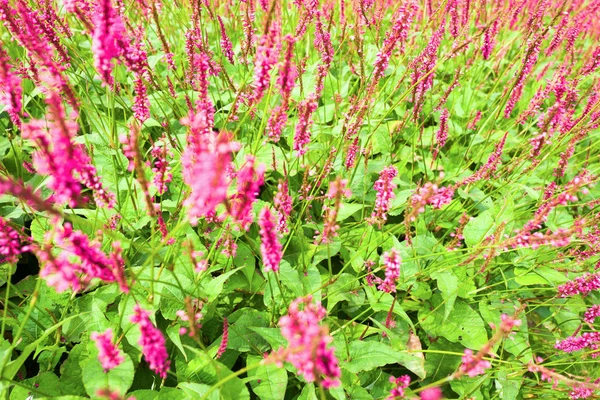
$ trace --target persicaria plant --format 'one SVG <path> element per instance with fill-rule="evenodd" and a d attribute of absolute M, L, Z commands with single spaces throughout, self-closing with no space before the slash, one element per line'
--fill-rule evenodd
<path fill-rule="evenodd" d="M 87 0 L 0 0 L 0 350 L 0 399 L 220 399 L 224 400 L 387 399 L 460 399 L 595 398 L 600 396 L 600 185 L 600 2 L 551 0 L 474 1 L 470 0 L 243 0 L 239 1 Z"/>

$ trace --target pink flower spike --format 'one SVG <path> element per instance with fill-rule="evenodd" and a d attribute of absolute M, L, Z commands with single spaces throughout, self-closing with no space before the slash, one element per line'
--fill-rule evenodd
<path fill-rule="evenodd" d="M 29 246 L 22 244 L 18 232 L 10 226 L 4 218 L 0 217 L 0 264 L 5 263 L 9 263 L 16 264 L 18 260 L 19 255 L 29 250 Z"/>
<path fill-rule="evenodd" d="M 405 389 L 409 386 L 411 379 L 408 375 L 404 375 L 397 378 L 390 376 L 389 380 L 394 386 L 390 391 L 390 395 L 385 400 L 395 400 L 404 397 L 405 393 Z"/>
<path fill-rule="evenodd" d="M 230 213 L 234 220 L 239 223 L 242 229 L 247 230 L 253 221 L 252 206 L 258 196 L 259 190 L 264 182 L 265 165 L 261 163 L 257 165 L 255 157 L 251 155 L 247 155 L 245 165 L 236 173 L 237 183 L 237 191 L 235 195 L 230 198 Z"/>
<path fill-rule="evenodd" d="M 220 358 L 226 350 L 228 342 L 229 325 L 226 316 L 223 321 L 223 333 L 220 346 L 219 347 L 216 354 L 215 358 Z"/>
<path fill-rule="evenodd" d="M 436 133 L 436 145 L 433 151 L 433 160 L 435 161 L 438 155 L 439 151 L 443 148 L 446 143 L 448 136 L 448 122 L 449 114 L 448 109 L 444 108 L 441 114 L 440 119 L 439 129 Z"/>
<path fill-rule="evenodd" d="M 397 175 L 396 167 L 390 166 L 381 171 L 379 178 L 374 184 L 374 188 L 377 192 L 375 206 L 370 219 L 368 220 L 369 224 L 376 224 L 381 228 L 387 219 L 387 213 L 391 205 L 392 200 L 395 198 L 394 190 L 398 186 L 392 181 Z"/>
<path fill-rule="evenodd" d="M 144 310 L 137 304 L 134 307 L 134 314 L 131 318 L 131 322 L 139 325 L 141 334 L 139 343 L 142 348 L 142 352 L 146 360 L 149 364 L 150 369 L 157 373 L 161 378 L 165 379 L 171 362 L 168 359 L 168 355 L 165 344 L 165 339 L 161 331 L 155 327 L 149 318 L 149 312 Z"/>
<path fill-rule="evenodd" d="M 231 41 L 227 34 L 222 20 L 220 16 L 217 16 L 220 27 L 220 31 L 221 35 L 220 43 L 222 52 L 231 64 L 234 64 L 234 55 Z"/>
<path fill-rule="evenodd" d="M 300 375 L 308 382 L 315 382 L 318 378 L 322 387 L 327 388 L 339 386 L 340 382 L 341 371 L 333 348 L 327 347 L 333 339 L 329 334 L 327 328 L 318 324 L 326 315 L 326 310 L 318 303 L 312 304 L 312 295 L 294 300 L 290 305 L 287 315 L 280 318 L 279 323 L 282 335 L 288 340 L 288 346 L 270 355 L 278 362 L 286 361 L 294 365 Z M 305 306 L 300 310 L 300 305 Z"/>
<path fill-rule="evenodd" d="M 91 335 L 91 339 L 95 341 L 99 352 L 98 358 L 105 372 L 107 372 L 121 364 L 124 360 L 123 356 L 116 345 L 112 343 L 113 339 L 113 334 L 112 329 L 108 328 L 104 333 L 93 332 Z"/>
<path fill-rule="evenodd" d="M 420 394 L 420 399 L 423 400 L 441 400 L 442 398 L 442 393 L 441 389 L 437 387 L 432 387 L 434 388 L 430 388 L 423 390 Z"/>
<path fill-rule="evenodd" d="M 481 359 L 477 360 L 473 355 L 473 351 L 470 349 L 465 349 L 464 354 L 462 358 L 462 363 L 460 366 L 460 371 L 467 374 L 470 377 L 474 377 L 481 374 L 485 373 L 485 370 L 490 368 L 491 364 L 489 361 Z"/>
<path fill-rule="evenodd" d="M 125 42 L 125 28 L 121 19 L 117 11 L 113 6 L 110 0 L 101 0 L 97 7 L 94 16 L 94 27 L 92 46 L 92 50 L 94 54 L 94 64 L 97 70 L 100 74 L 104 84 L 108 85 L 112 85 L 113 81 L 112 73 L 113 67 L 112 60 L 118 58 L 123 54 L 125 49 L 120 46 Z"/>
<path fill-rule="evenodd" d="M 587 309 L 585 313 L 584 320 L 586 322 L 591 324 L 594 323 L 595 319 L 600 316 L 600 305 L 593 305 L 593 306 Z"/>
<path fill-rule="evenodd" d="M 384 253 L 382 257 L 385 268 L 385 278 L 382 282 L 378 287 L 378 289 L 384 292 L 389 293 L 396 293 L 396 283 L 400 275 L 400 271 L 401 257 L 396 249 L 393 249 L 388 252 Z"/>
<path fill-rule="evenodd" d="M 265 272 L 273 271 L 275 272 L 279 271 L 279 266 L 282 256 L 282 246 L 277 236 L 277 229 L 272 215 L 268 207 L 266 207 L 261 210 L 258 223 L 260 227 L 261 246 L 260 246 Z"/>

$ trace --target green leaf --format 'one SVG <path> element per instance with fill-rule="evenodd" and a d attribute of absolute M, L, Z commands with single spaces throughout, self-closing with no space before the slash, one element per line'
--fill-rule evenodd
<path fill-rule="evenodd" d="M 351 372 L 356 373 L 363 371 L 367 371 L 389 364 L 402 363 L 411 356 L 406 352 L 395 351 L 389 346 L 381 342 L 369 341 L 359 341 L 349 342 L 348 349 L 350 356 L 350 361 L 341 361 L 341 366 Z"/>
<path fill-rule="evenodd" d="M 425 356 L 425 370 L 430 381 L 437 381 L 446 377 L 453 373 L 459 367 L 464 348 L 459 344 L 452 343 L 442 338 L 438 338 L 435 342 L 431 343 Z"/>
<path fill-rule="evenodd" d="M 262 400 L 283 400 L 285 396 L 288 379 L 287 371 L 283 368 L 278 367 L 274 364 L 265 364 L 248 371 L 248 376 L 253 379 L 251 382 L 251 386 L 254 393 Z M 263 357 L 249 355 L 246 360 L 247 366 L 259 363 L 263 360 Z"/>
<path fill-rule="evenodd" d="M 431 274 L 431 277 L 437 281 L 438 287 L 442 293 L 442 296 L 445 301 L 444 322 L 446 321 L 452 310 L 456 299 L 458 294 L 458 279 L 455 274 L 451 271 L 440 271 Z"/>
<path fill-rule="evenodd" d="M 132 385 L 135 371 L 133 363 L 128 354 L 124 354 L 124 360 L 121 364 L 105 373 L 98 359 L 98 352 L 94 343 L 90 342 L 88 345 L 89 356 L 80 363 L 82 371 L 83 384 L 88 395 L 94 397 L 98 390 L 109 388 L 112 390 L 117 390 L 122 394 L 126 393 L 130 386 Z"/>
<path fill-rule="evenodd" d="M 243 267 L 239 267 L 231 271 L 225 273 L 215 278 L 211 278 L 205 285 L 204 287 L 208 297 L 209 302 L 211 302 L 218 298 L 222 291 L 224 282 L 232 275 L 240 270 Z"/>
<path fill-rule="evenodd" d="M 29 387 L 16 386 L 12 391 L 10 395 L 10 400 L 22 400 L 38 393 L 42 393 L 47 396 L 58 396 L 62 394 L 60 385 L 59 384 L 59 378 L 52 372 L 44 372 L 35 377 L 24 380 L 20 383 Z M 37 398 L 40 396 L 34 396 Z"/>
<path fill-rule="evenodd" d="M 441 308 L 442 299 L 440 295 L 433 295 L 434 312 L 424 308 L 420 309 L 418 315 L 422 327 L 430 336 L 441 336 L 452 342 L 459 342 L 465 346 L 472 349 L 479 350 L 488 340 L 487 334 L 484 323 L 479 314 L 461 299 L 456 300 L 454 308 L 446 321 L 444 318 L 444 314 Z"/>
<path fill-rule="evenodd" d="M 509 373 L 506 371 L 499 371 L 496 376 L 495 385 L 498 392 L 499 398 L 505 400 L 516 400 L 519 396 L 519 392 L 521 385 L 522 379 L 518 379 L 521 377 L 515 377 L 512 379 L 509 378 Z"/>
<path fill-rule="evenodd" d="M 60 368 L 60 385 L 63 394 L 80 395 L 85 395 L 86 393 L 84 388 L 82 371 L 80 363 L 83 359 L 87 358 L 88 354 L 85 344 L 81 343 L 74 346 L 69 353 L 69 356 Z"/>

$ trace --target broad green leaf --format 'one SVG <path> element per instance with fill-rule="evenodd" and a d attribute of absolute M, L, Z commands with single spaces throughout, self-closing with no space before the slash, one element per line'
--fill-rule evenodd
<path fill-rule="evenodd" d="M 465 346 L 472 349 L 479 350 L 488 340 L 486 329 L 482 319 L 477 312 L 461 299 L 456 300 L 454 308 L 450 314 L 448 319 L 444 320 L 444 315 L 441 296 L 435 294 L 432 299 L 435 309 L 431 311 L 424 308 L 420 309 L 418 314 L 421 326 L 430 336 L 441 336 L 452 342 L 459 342 Z"/>
<path fill-rule="evenodd" d="M 121 393 L 126 393 L 133 382 L 135 372 L 133 363 L 128 354 L 124 354 L 124 361 L 120 364 L 106 373 L 98 359 L 98 351 L 94 342 L 89 342 L 87 347 L 88 351 L 88 357 L 80 361 L 80 365 L 82 373 L 83 384 L 88 395 L 95 396 L 98 390 L 109 388 L 112 390 L 117 390 Z"/>
<path fill-rule="evenodd" d="M 274 364 L 264 364 L 266 365 L 261 365 L 257 368 L 250 369 L 248 372 L 248 376 L 254 380 L 250 381 L 253 392 L 262 400 L 283 400 L 285 396 L 288 380 L 287 371 L 283 368 L 278 367 Z M 257 356 L 248 356 L 246 362 L 248 367 L 259 363 L 265 358 Z"/>
<path fill-rule="evenodd" d="M 350 357 L 349 361 L 341 360 L 341 366 L 354 374 L 362 371 L 366 371 L 389 364 L 402 363 L 411 356 L 406 352 L 395 351 L 388 345 L 380 342 L 372 341 L 351 341 L 348 346 L 348 350 Z"/>

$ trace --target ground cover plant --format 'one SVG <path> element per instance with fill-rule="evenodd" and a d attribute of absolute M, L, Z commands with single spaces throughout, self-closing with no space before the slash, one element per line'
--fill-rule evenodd
<path fill-rule="evenodd" d="M 444 1 L 336 0 L 175 0 L 0 0 L 1 39 L 0 46 L 0 314 L 0 392 L 3 399 L 80 398 L 133 399 L 454 399 L 593 398 L 600 395 L 599 349 L 600 281 L 599 147 L 600 101 L 600 2 L 567 0 Z"/>

